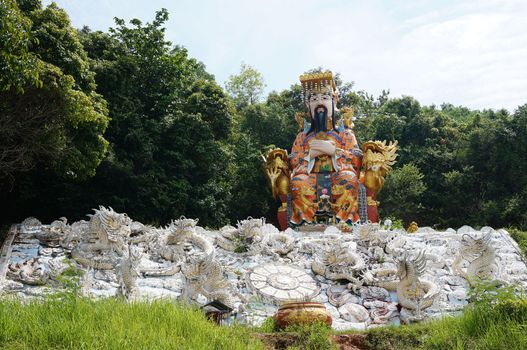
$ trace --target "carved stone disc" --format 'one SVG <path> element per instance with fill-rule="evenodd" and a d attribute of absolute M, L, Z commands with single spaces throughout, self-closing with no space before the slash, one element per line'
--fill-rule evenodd
<path fill-rule="evenodd" d="M 247 274 L 247 282 L 250 288 L 264 298 L 265 300 L 275 304 L 279 304 L 285 301 L 297 301 L 308 300 L 315 297 L 319 293 L 320 289 L 315 280 L 301 268 L 291 265 L 265 264 L 256 267 Z"/>

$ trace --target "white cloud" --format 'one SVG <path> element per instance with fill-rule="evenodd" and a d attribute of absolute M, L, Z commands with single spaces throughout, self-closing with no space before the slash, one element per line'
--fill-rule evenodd
<path fill-rule="evenodd" d="M 468 12 L 463 4 L 439 11 L 435 10 L 399 23 L 389 19 L 381 23 L 382 17 L 377 13 L 362 13 L 373 25 L 366 23 L 362 26 L 369 34 L 359 38 L 355 48 L 343 45 L 332 59 L 333 66 L 347 78 L 356 80 L 358 88 L 377 93 L 386 88 L 390 89 L 393 95 L 412 95 L 424 104 L 438 104 L 445 102 L 464 105 L 474 108 L 505 108 L 512 110 L 521 104 L 527 103 L 527 37 L 524 18 L 527 14 L 527 7 L 512 6 L 508 8 L 493 7 L 494 2 L 488 2 L 480 9 L 472 9 Z M 342 36 L 331 41 L 336 42 L 343 40 Z M 378 30 L 385 34 L 379 35 Z"/>
<path fill-rule="evenodd" d="M 167 0 L 112 2 L 101 0 L 84 1 L 56 0 L 67 10 L 76 26 L 86 24 L 101 30 L 111 25 L 115 16 L 127 19 L 134 17 L 151 20 L 155 11 L 166 6 L 172 16 L 167 26 L 167 35 L 173 43 L 185 45 L 192 56 L 204 62 L 220 83 L 237 72 L 242 61 L 260 70 L 265 77 L 269 90 L 283 90 L 296 82 L 302 72 L 313 67 L 322 66 L 341 73 L 344 80 L 357 82 L 355 87 L 377 95 L 384 89 L 391 89 L 392 96 L 411 95 L 424 104 L 448 102 L 475 108 L 505 108 L 512 110 L 527 101 L 527 2 L 520 0 L 492 0 L 437 2 L 414 0 L 399 2 L 375 0 L 365 2 L 300 0 L 292 1 L 275 0 L 233 1 L 212 0 L 196 2 L 189 0 Z"/>

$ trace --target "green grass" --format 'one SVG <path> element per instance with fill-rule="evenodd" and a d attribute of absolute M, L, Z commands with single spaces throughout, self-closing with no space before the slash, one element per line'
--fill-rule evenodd
<path fill-rule="evenodd" d="M 215 325 L 209 321 L 197 310 L 165 301 L 128 303 L 123 300 L 112 298 L 95 301 L 72 297 L 42 301 L 33 301 L 26 305 L 14 300 L 0 300 L 0 348 L 5 349 L 192 349 L 200 350 L 205 349 L 263 349 L 263 343 L 251 336 L 249 329 L 238 326 L 222 327 Z"/>
<path fill-rule="evenodd" d="M 338 348 L 330 342 L 330 337 L 333 333 L 332 329 L 324 323 L 317 323 L 301 325 L 295 325 L 289 326 L 283 329 L 278 328 L 273 318 L 269 316 L 260 327 L 254 329 L 254 333 L 262 333 L 267 335 L 265 342 L 269 348 L 293 350 L 337 350 Z"/>
<path fill-rule="evenodd" d="M 461 316 L 453 318 L 446 318 L 421 324 L 408 326 L 377 328 L 367 332 L 366 345 L 375 350 L 402 349 L 413 350 L 489 350 L 494 349 L 523 350 L 527 349 L 527 300 L 522 298 L 498 300 L 492 304 L 479 302 L 468 307 Z"/>
<path fill-rule="evenodd" d="M 277 332 L 271 320 L 258 329 L 238 326 L 220 327 L 206 320 L 198 310 L 166 301 L 126 303 L 123 299 L 112 298 L 95 301 L 79 298 L 67 294 L 57 298 L 24 304 L 19 301 L 11 299 L 0 300 L 0 348 L 5 349 L 225 349 L 263 349 L 263 343 L 254 336 L 254 332 L 265 333 L 274 332 L 277 338 L 290 338 L 289 349 L 336 349 L 328 340 L 333 331 L 322 325 L 294 327 Z M 509 295 L 495 290 L 470 305 L 461 316 L 408 326 L 375 328 L 366 332 L 365 345 L 372 350 L 404 349 L 413 350 L 440 350 L 444 349 L 483 350 L 499 349 L 514 350 L 527 350 L 527 299 L 520 297 L 511 300 Z"/>
<path fill-rule="evenodd" d="M 287 348 L 290 350 L 338 350 L 330 341 L 330 335 L 333 333 L 330 327 L 322 323 L 315 323 L 315 324 L 300 326 L 290 326 L 285 328 L 283 332 L 295 334 L 295 343 L 291 346 Z"/>

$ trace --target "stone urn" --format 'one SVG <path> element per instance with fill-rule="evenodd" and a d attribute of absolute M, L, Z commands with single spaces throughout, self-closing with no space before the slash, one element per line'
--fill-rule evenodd
<path fill-rule="evenodd" d="M 317 302 L 302 301 L 298 302 L 289 302 L 282 304 L 274 316 L 275 322 L 279 328 L 284 328 L 293 325 L 302 325 L 311 324 L 319 322 L 331 326 L 332 322 L 332 318 L 324 305 Z"/>

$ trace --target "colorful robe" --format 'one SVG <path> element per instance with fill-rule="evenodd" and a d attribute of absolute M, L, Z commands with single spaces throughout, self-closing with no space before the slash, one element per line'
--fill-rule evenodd
<path fill-rule="evenodd" d="M 294 226 L 306 223 L 314 223 L 319 201 L 319 196 L 324 186 L 331 195 L 333 213 L 337 222 L 343 221 L 349 223 L 357 222 L 359 218 L 358 211 L 358 186 L 362 157 L 362 153 L 351 129 L 345 129 L 340 131 L 331 130 L 327 132 L 311 133 L 300 132 L 296 138 L 289 159 L 292 171 L 291 180 L 292 212 L 290 221 Z M 309 156 L 310 142 L 316 138 L 328 140 L 336 145 L 336 151 L 334 156 L 323 155 L 311 160 Z"/>

